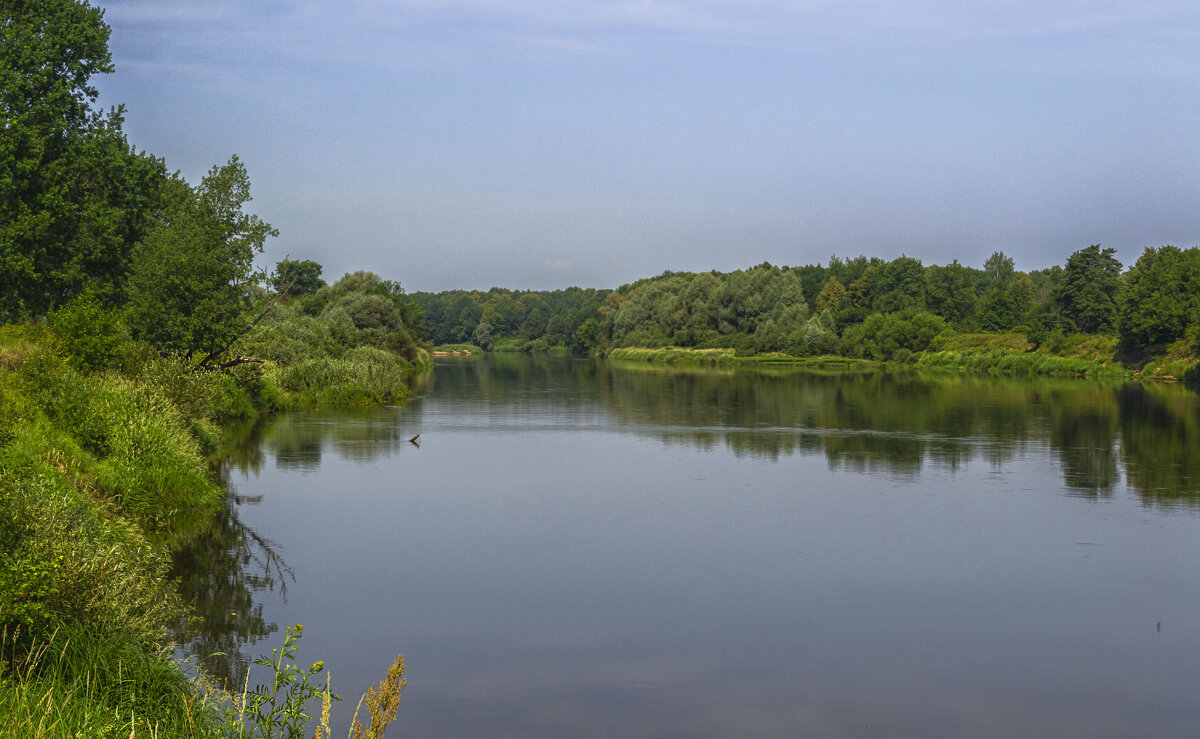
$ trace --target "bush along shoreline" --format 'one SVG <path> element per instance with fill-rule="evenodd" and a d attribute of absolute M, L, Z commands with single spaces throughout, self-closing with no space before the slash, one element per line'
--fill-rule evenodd
<path fill-rule="evenodd" d="M 267 686 L 214 686 L 187 674 L 172 657 L 167 625 L 185 622 L 191 614 L 167 576 L 171 553 L 222 508 L 226 492 L 215 480 L 212 465 L 226 425 L 297 407 L 374 404 L 403 401 L 410 393 L 405 379 L 432 366 L 428 351 L 408 333 L 395 287 L 367 272 L 280 302 L 233 345 L 242 353 L 219 355 L 222 370 L 199 369 L 196 360 L 130 336 L 128 312 L 107 308 L 87 294 L 51 313 L 46 321 L 0 326 L 0 716 L 0 737 L 251 737 L 273 726 L 272 736 L 312 736 L 327 685 L 316 685 L 319 668 L 303 674 L 289 672 L 299 633 L 286 635 L 287 660 L 262 663 Z M 379 737 L 403 685 L 402 660 L 362 709 Z M 276 298 L 264 290 L 259 303 Z"/>

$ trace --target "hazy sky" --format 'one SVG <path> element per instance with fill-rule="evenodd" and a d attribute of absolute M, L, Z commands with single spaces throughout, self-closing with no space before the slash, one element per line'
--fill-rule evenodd
<path fill-rule="evenodd" d="M 957 260 L 978 267 L 992 250 L 1004 250 L 1025 270 L 1050 266 L 1094 242 L 1113 247 L 1128 266 L 1146 246 L 1200 244 L 1200 7 L 1195 0 L 793 0 L 103 0 L 117 72 L 99 81 L 104 105 L 126 103 L 129 138 L 192 180 L 236 152 L 247 165 L 255 189 L 251 209 L 280 229 L 264 261 L 290 256 L 318 260 L 332 279 L 351 269 L 370 269 L 409 289 L 607 287 L 670 270 L 731 270 L 763 262 L 791 265 L 824 262 L 832 255 L 916 256 L 928 264 Z"/>

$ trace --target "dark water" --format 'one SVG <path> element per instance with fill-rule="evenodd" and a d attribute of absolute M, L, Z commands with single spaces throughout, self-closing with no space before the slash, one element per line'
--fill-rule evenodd
<path fill-rule="evenodd" d="M 395 736 L 479 737 L 746 736 L 1195 736 L 1200 723 L 1200 401 L 1183 388 L 875 373 L 844 374 L 695 371 L 499 356 L 440 364 L 406 407 L 288 414 L 250 432 L 225 472 L 236 495 L 222 522 L 179 559 L 185 589 L 211 615 L 193 648 L 252 658 L 278 645 L 284 625 L 305 624 L 301 660 L 325 659 L 346 702 L 338 707 L 344 725 L 359 695 L 403 651 L 409 668 Z M 239 676 L 240 665 L 213 658 L 211 668 Z"/>

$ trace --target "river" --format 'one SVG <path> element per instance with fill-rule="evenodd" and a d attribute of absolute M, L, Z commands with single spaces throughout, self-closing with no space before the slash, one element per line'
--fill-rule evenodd
<path fill-rule="evenodd" d="M 176 560 L 182 587 L 207 618 L 189 645 L 215 672 L 240 679 L 245 661 L 278 646 L 283 626 L 304 623 L 301 661 L 324 659 L 344 700 L 334 711 L 339 737 L 359 696 L 400 652 L 406 654 L 408 684 L 391 735 L 428 737 L 1195 736 L 1200 721 L 1200 398 L 1182 387 L 875 372 L 842 373 L 693 369 L 498 355 L 441 361 L 404 407 L 288 413 L 253 427 L 221 469 L 232 494 L 224 516 Z"/>

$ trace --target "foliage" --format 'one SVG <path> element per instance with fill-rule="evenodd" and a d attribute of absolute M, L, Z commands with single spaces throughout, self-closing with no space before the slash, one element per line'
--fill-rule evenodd
<path fill-rule="evenodd" d="M 340 360 L 329 357 L 317 358 L 296 363 L 283 369 L 280 380 L 281 386 L 294 396 L 294 402 L 301 404 L 344 405 L 367 405 L 404 399 L 409 394 L 404 378 L 412 368 L 410 364 L 396 355 L 371 347 L 361 347 L 348 352 Z"/>
<path fill-rule="evenodd" d="M 341 700 L 336 695 L 309 682 L 324 669 L 324 662 L 318 661 L 305 670 L 294 664 L 297 654 L 297 644 L 303 634 L 303 626 L 298 624 L 286 629 L 282 646 L 272 650 L 271 657 L 261 656 L 252 664 L 269 668 L 271 672 L 270 682 L 249 689 L 249 672 L 242 693 L 234 696 L 224 709 L 226 726 L 232 729 L 231 738 L 236 739 L 295 739 L 304 735 L 306 724 L 311 718 L 305 711 L 306 704 L 315 699 Z"/>
<path fill-rule="evenodd" d="M 800 279 L 795 273 L 765 263 L 749 270 L 727 273 L 671 273 L 623 287 L 607 300 L 601 319 L 605 333 L 616 346 L 729 346 L 748 345 L 756 351 L 802 351 L 804 325 L 809 316 Z"/>
<path fill-rule="evenodd" d="M 862 323 L 847 329 L 843 336 L 843 352 L 849 356 L 888 361 L 907 361 L 912 354 L 926 350 L 936 337 L 948 329 L 945 320 L 926 311 L 911 309 L 889 314 L 873 314 Z"/>
<path fill-rule="evenodd" d="M 1037 375 L 1072 377 L 1113 378 L 1126 378 L 1129 374 L 1120 364 L 1107 364 L 1091 359 L 1064 357 L 1034 352 L 1017 352 L 1001 349 L 984 349 L 973 351 L 946 350 L 926 352 L 917 362 L 919 366 L 930 368 L 936 367 L 990 374 Z"/>
<path fill-rule="evenodd" d="M 242 212 L 249 199 L 249 177 L 236 155 L 225 165 L 212 168 L 195 191 L 179 178 L 168 182 L 164 215 L 135 250 L 128 286 L 130 327 L 134 337 L 148 341 L 163 353 L 186 357 L 217 354 L 243 331 L 247 322 L 242 314 L 249 308 L 250 288 L 255 279 L 251 261 L 261 252 L 266 238 L 278 233 L 256 216 Z"/>
<path fill-rule="evenodd" d="M 1117 322 L 1121 264 L 1114 256 L 1116 249 L 1110 248 L 1101 249 L 1099 245 L 1093 245 L 1073 253 L 1067 260 L 1061 280 L 1055 287 L 1053 298 L 1064 316 L 1085 334 L 1111 331 Z"/>
<path fill-rule="evenodd" d="M 998 283 L 1002 283 L 1007 282 L 1010 277 L 1012 277 L 1015 271 L 1015 265 L 1013 259 L 1004 254 L 1001 250 L 992 253 L 984 263 L 983 270 L 987 277 L 992 281 Z"/>
<path fill-rule="evenodd" d="M 943 266 L 931 265 L 927 271 L 927 293 L 926 303 L 931 312 L 944 318 L 959 331 L 975 331 L 978 327 L 979 321 L 978 317 L 980 300 L 978 288 L 981 282 L 979 271 L 962 265 L 955 260 L 951 264 Z"/>
<path fill-rule="evenodd" d="M 91 371 L 102 369 L 114 363 L 125 340 L 125 329 L 119 311 L 104 308 L 93 291 L 89 290 L 61 308 L 51 313 L 49 319 L 58 343 L 58 348 L 72 365 L 82 370 Z"/>
<path fill-rule="evenodd" d="M 846 296 L 846 289 L 842 284 L 835 276 L 831 276 L 816 298 L 816 309 L 821 312 L 832 312 L 838 310 Z"/>
<path fill-rule="evenodd" d="M 1164 346 L 1183 337 L 1188 327 L 1200 324 L 1200 248 L 1181 250 L 1171 245 L 1155 249 L 1148 246 L 1126 275 L 1119 313 L 1119 326 L 1121 342 L 1126 351 L 1143 352 L 1151 348 Z"/>
<path fill-rule="evenodd" d="M 113 70 L 107 44 L 109 32 L 101 10 L 78 0 L 14 0 L 0 6 L 0 231 L 0 320 L 9 321 L 32 315 L 43 315 L 92 284 L 106 300 L 117 300 L 132 246 L 143 236 L 165 171 L 160 161 L 131 151 L 121 130 L 123 120 L 120 108 L 103 115 L 91 109 L 98 94 L 90 78 Z"/>
<path fill-rule="evenodd" d="M 55 737 L 95 737 L 101 739 L 129 739 L 161 737 L 216 737 L 222 735 L 217 716 L 196 686 L 187 680 L 179 668 L 165 653 L 145 650 L 127 641 L 109 638 L 77 623 L 64 622 L 43 640 L 30 641 L 20 629 L 0 629 L 0 717 L 0 737 L 7 739 L 51 739 Z"/>
<path fill-rule="evenodd" d="M 383 737 L 387 727 L 396 717 L 400 697 L 407 683 L 403 676 L 405 667 L 403 655 L 398 655 L 382 680 L 375 686 L 371 686 L 361 700 L 353 718 L 350 735 L 350 739 L 379 739 Z M 369 722 L 365 731 L 358 719 L 359 709 L 365 701 L 368 709 Z M 316 739 L 321 739 L 319 731 Z"/>
<path fill-rule="evenodd" d="M 871 302 L 872 310 L 882 313 L 893 313 L 909 309 L 923 309 L 926 305 L 926 291 L 927 287 L 926 272 L 919 259 L 902 256 L 885 264 L 879 269 Z"/>
<path fill-rule="evenodd" d="M 611 349 L 606 355 L 610 360 L 695 364 L 721 364 L 731 362 L 735 356 L 734 349 L 701 349 L 677 347 L 643 348 L 624 347 Z"/>
<path fill-rule="evenodd" d="M 1003 333 L 975 333 L 943 334 L 937 337 L 930 347 L 931 350 L 967 352 L 999 350 L 1010 352 L 1025 352 L 1034 348 L 1024 334 L 1015 332 L 1005 332 Z"/>
<path fill-rule="evenodd" d="M 285 259 L 278 262 L 268 281 L 271 289 L 278 293 L 286 292 L 291 297 L 304 297 L 313 295 L 327 284 L 320 276 L 323 269 L 319 263 L 311 260 L 297 260 Z"/>
<path fill-rule="evenodd" d="M 585 353 L 596 348 L 604 338 L 599 311 L 610 291 L 574 288 L 543 292 L 494 289 L 487 291 L 451 291 L 440 293 L 414 293 L 409 297 L 423 312 L 426 336 L 434 345 L 473 344 L 490 341 L 492 346 L 521 346 L 523 350 L 534 350 L 534 341 L 543 340 L 542 347 L 561 345 L 577 353 Z"/>
<path fill-rule="evenodd" d="M 443 353 L 476 354 L 482 354 L 484 350 L 480 347 L 472 344 L 446 344 L 434 347 L 433 351 L 436 353 Z"/>
<path fill-rule="evenodd" d="M 982 328 L 989 331 L 1004 331 L 1020 325 L 1023 317 L 1030 306 L 1034 290 L 1034 285 L 1030 277 L 1023 273 L 1009 274 L 1007 279 L 994 283 L 983 297 L 979 307 L 979 323 Z"/>

